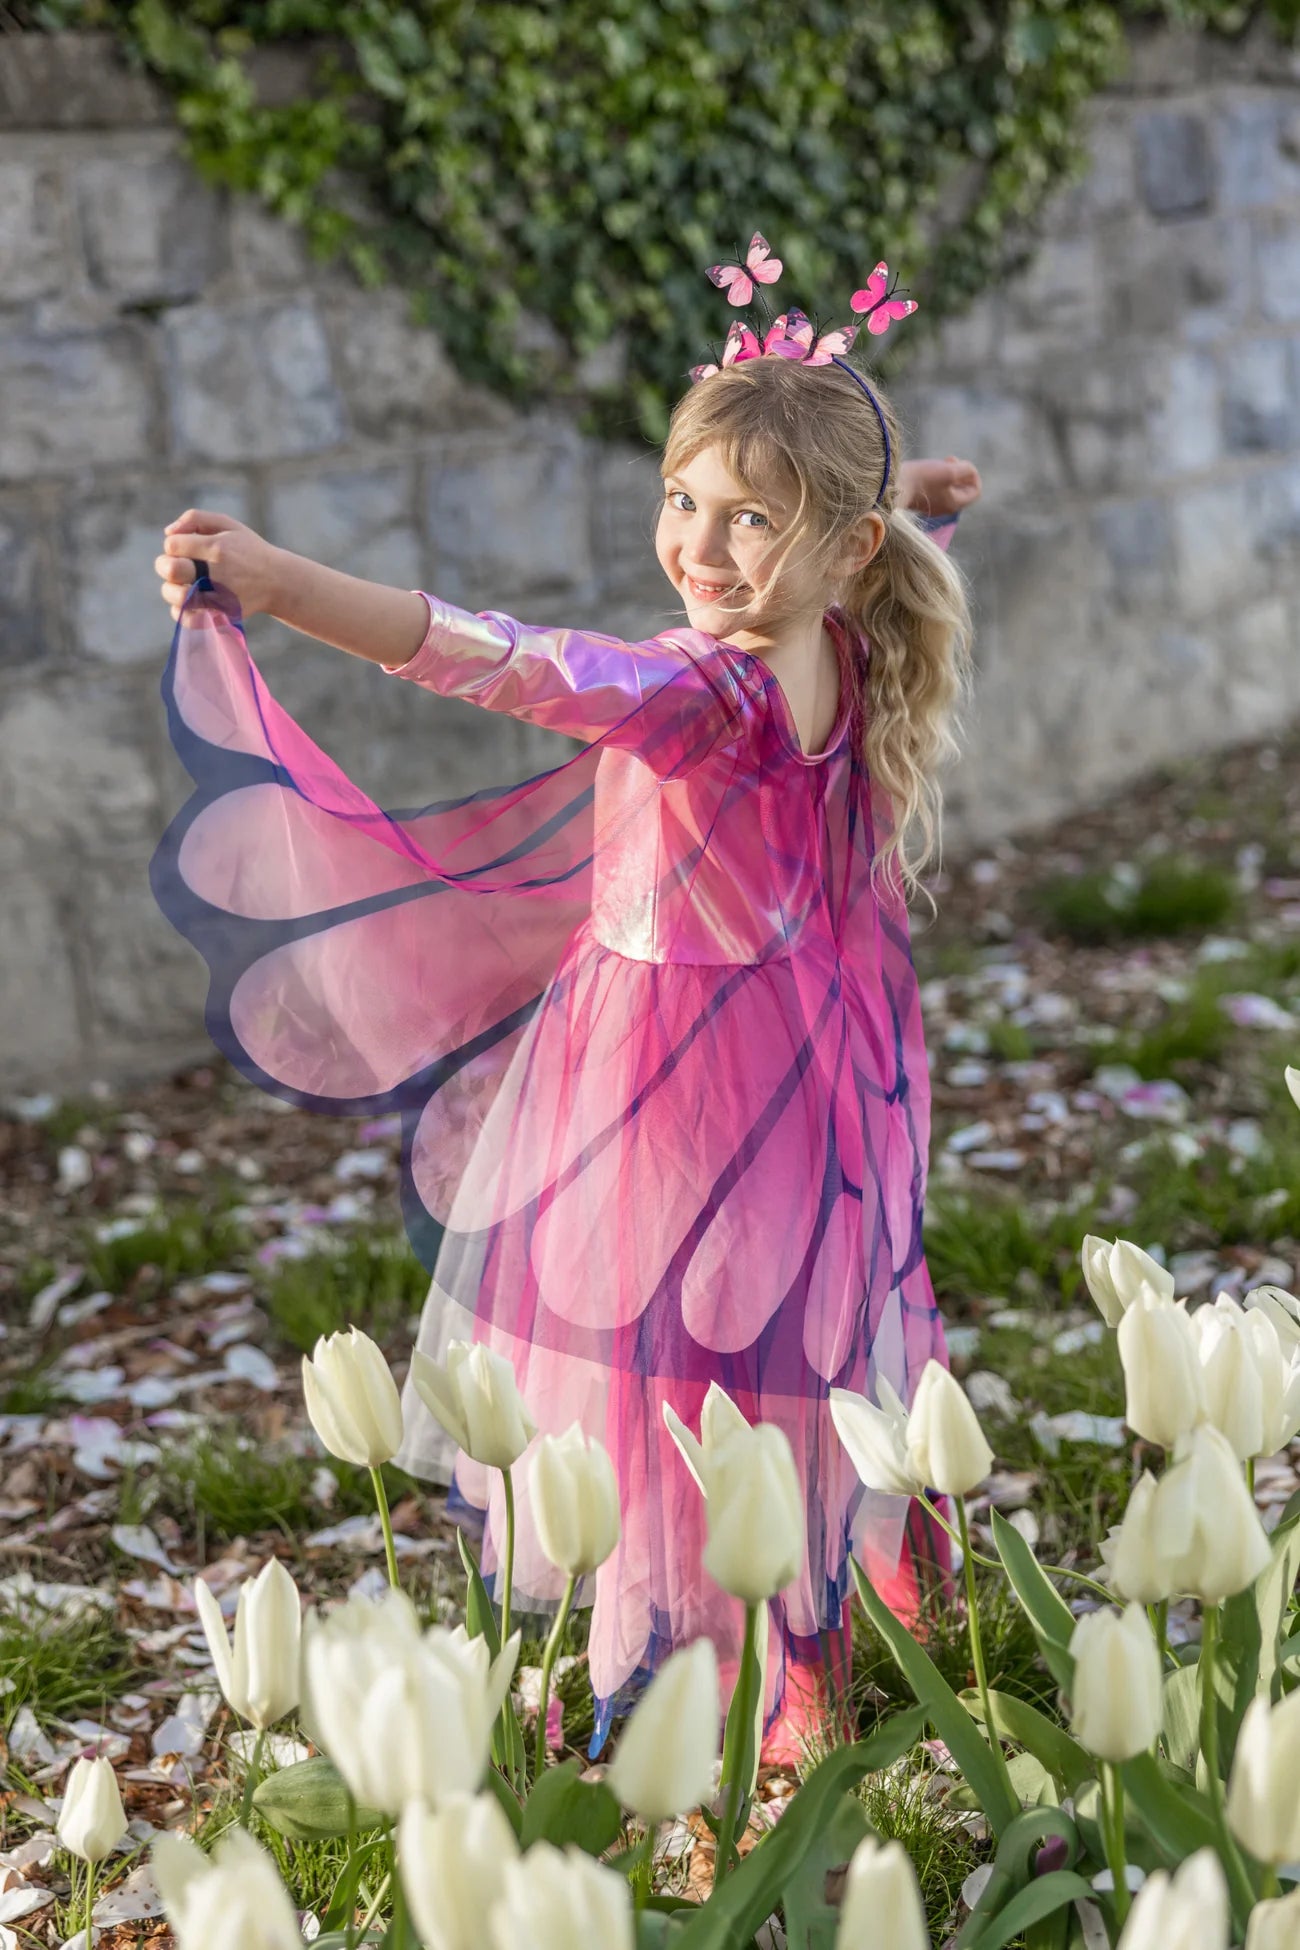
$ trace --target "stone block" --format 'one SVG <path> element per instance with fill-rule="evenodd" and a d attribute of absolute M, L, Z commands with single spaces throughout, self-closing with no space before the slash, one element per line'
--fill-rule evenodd
<path fill-rule="evenodd" d="M 1175 545 L 1179 598 L 1185 622 L 1196 623 L 1216 614 L 1231 615 L 1254 568 L 1253 538 L 1250 532 L 1246 492 L 1242 481 L 1221 481 L 1210 486 L 1188 490 L 1174 500 L 1171 511 Z"/>
<path fill-rule="evenodd" d="M 1136 158 L 1130 116 L 1127 106 L 1101 97 L 1091 105 L 1087 141 L 1089 160 L 1080 188 L 1083 208 L 1090 216 L 1104 221 L 1132 215 L 1137 202 Z"/>
<path fill-rule="evenodd" d="M 12 493 L 0 496 L 0 673 L 31 664 L 51 653 L 55 640 L 43 511 L 28 496 Z"/>
<path fill-rule="evenodd" d="M 407 293 L 395 289 L 332 295 L 324 316 L 335 354 L 334 362 L 352 427 L 362 437 L 408 444 L 414 435 L 507 425 L 513 416 L 506 402 L 461 379 L 435 333 L 411 320 Z"/>
<path fill-rule="evenodd" d="M 1223 680 L 1226 729 L 1239 740 L 1280 731 L 1291 714 L 1300 707 L 1300 647 L 1295 610 L 1280 597 L 1274 596 L 1242 606 L 1232 619 L 1224 661 Z"/>
<path fill-rule="evenodd" d="M 1266 560 L 1280 559 L 1289 563 L 1296 562 L 1300 548 L 1300 460 L 1291 460 L 1252 472 L 1245 482 L 1248 525 L 1259 554 Z"/>
<path fill-rule="evenodd" d="M 1137 115 L 1134 126 L 1137 149 L 1138 177 L 1147 208 L 1157 217 L 1167 218 L 1189 216 L 1208 211 L 1212 206 L 1215 186 L 1213 152 L 1206 123 L 1200 115 L 1186 111 L 1160 110 Z"/>
<path fill-rule="evenodd" d="M 34 477 L 70 474 L 97 463 L 117 465 L 152 459 L 163 447 L 156 420 L 148 357 L 140 337 L 128 328 L 55 335 L 19 333 L 0 338 L 0 480 L 29 481 Z"/>
<path fill-rule="evenodd" d="M 267 534 L 277 545 L 361 578 L 408 589 L 431 586 L 433 564 L 417 523 L 413 463 L 405 462 L 390 466 L 342 469 L 274 483 L 268 491 Z"/>
<path fill-rule="evenodd" d="M 1172 593 L 1173 546 L 1167 506 L 1160 498 L 1149 496 L 1105 504 L 1093 515 L 1093 531 L 1110 570 L 1111 599 L 1122 610 L 1169 603 Z"/>
<path fill-rule="evenodd" d="M 84 1050 L 71 962 L 69 932 L 77 921 L 60 897 L 58 876 L 33 858 L 26 867 L 0 874 L 0 914 L 3 918 L 4 950 L 0 957 L 0 1090 L 46 1088 L 51 1081 L 75 1074 Z"/>
<path fill-rule="evenodd" d="M 977 459 L 988 502 L 1020 501 L 1057 490 L 1064 485 L 1063 469 L 1046 419 L 1033 400 L 1022 398 L 990 381 L 968 385 L 934 384 L 905 397 L 906 452 L 921 455 L 955 453 Z"/>
<path fill-rule="evenodd" d="M 1171 25 L 1163 20 L 1135 20 L 1127 24 L 1121 71 L 1116 86 L 1135 93 L 1160 95 L 1193 87 L 1201 77 L 1201 44 L 1205 36 L 1202 29 Z"/>
<path fill-rule="evenodd" d="M 1149 403 L 1149 376 L 1137 349 L 1115 342 L 1092 360 L 1078 359 L 1063 349 L 1040 361 L 1032 380 L 1034 401 L 1061 454 L 1064 484 L 1087 493 L 1115 494 L 1148 486 L 1149 454 L 1145 418 Z"/>
<path fill-rule="evenodd" d="M 591 537 L 593 454 L 566 428 L 522 427 L 517 440 L 448 444 L 430 452 L 426 526 L 433 548 L 437 591 L 450 601 L 475 609 L 508 607 L 509 603 L 582 587 L 593 579 Z"/>
<path fill-rule="evenodd" d="M 1217 151 L 1220 201 L 1225 211 L 1272 205 L 1285 193 L 1283 178 L 1286 163 L 1280 145 L 1280 103 L 1270 95 L 1256 94 L 1220 103 L 1216 110 L 1214 125 Z"/>
<path fill-rule="evenodd" d="M 1224 350 L 1222 388 L 1223 418 L 1225 448 L 1228 454 L 1287 451 L 1300 441 L 1300 395 L 1293 383 L 1291 344 L 1284 340 L 1240 339 Z"/>
<path fill-rule="evenodd" d="M 123 852 L 151 847 L 162 827 L 158 797 L 150 767 L 149 750 L 162 709 L 152 682 L 125 683 L 97 673 L 80 672 L 37 689 L 25 687 L 10 694 L 0 720 L 0 801 L 26 842 L 56 859 L 69 853 L 98 860 Z"/>
<path fill-rule="evenodd" d="M 1254 262 L 1249 224 L 1243 221 L 1191 218 L 1173 225 L 1134 224 L 1115 237 L 1109 251 L 1107 272 L 1117 330 L 1149 340 L 1178 334 L 1188 341 L 1206 343 L 1235 333 L 1254 304 Z"/>
<path fill-rule="evenodd" d="M 199 1055 L 207 1041 L 202 1022 L 207 973 L 197 952 L 171 926 L 156 905 L 147 878 L 149 849 L 141 848 L 99 866 L 79 890 L 75 960 L 90 995 L 91 1033 L 97 1061 L 116 1069 L 158 1075 L 183 1052 Z"/>
<path fill-rule="evenodd" d="M 1150 352 L 1151 400 L 1147 416 L 1152 478 L 1170 481 L 1215 466 L 1223 453 L 1218 367 L 1211 353 L 1197 350 L 1168 351 L 1158 346 Z"/>
<path fill-rule="evenodd" d="M 215 462 L 276 460 L 328 451 L 347 437 L 346 412 L 333 375 L 327 341 L 317 308 L 309 297 L 283 303 L 178 306 L 162 322 L 167 402 L 176 453 Z"/>
<path fill-rule="evenodd" d="M 658 573 L 655 557 L 655 531 L 664 493 L 657 457 L 645 450 L 611 446 L 594 451 L 595 570 L 603 585 L 614 586 L 629 577 L 653 579 Z"/>
<path fill-rule="evenodd" d="M 16 158 L 0 162 L 0 291 L 6 305 L 57 294 L 70 281 L 71 267 L 65 244 L 63 190 L 60 172 L 52 163 Z"/>
<path fill-rule="evenodd" d="M 247 523 L 250 519 L 248 490 L 241 480 L 196 476 L 174 484 L 154 474 L 147 478 L 103 483 L 81 482 L 70 499 L 66 516 L 67 557 L 70 562 L 77 650 L 109 664 L 151 664 L 161 673 L 175 627 L 152 564 L 162 551 L 165 525 L 191 507 L 219 510 Z"/>
<path fill-rule="evenodd" d="M 240 287 L 252 297 L 263 299 L 286 292 L 299 293 L 307 280 L 316 286 L 326 268 L 312 259 L 300 228 L 279 216 L 254 195 L 237 195 L 232 199 L 229 212 L 231 257 L 234 274 Z"/>
<path fill-rule="evenodd" d="M 77 165 L 72 178 L 77 221 L 89 277 L 95 286 L 121 300 L 151 303 L 193 298 L 229 267 L 225 196 L 202 182 L 186 159 L 170 154 L 117 155 L 110 151 Z"/>
<path fill-rule="evenodd" d="M 64 32 L 17 31 L 0 34 L 0 132 L 38 130 L 136 129 L 147 126 L 175 126 L 175 109 L 169 94 L 149 75 L 130 68 L 121 54 L 116 33 L 75 29 Z"/>
<path fill-rule="evenodd" d="M 1281 324 L 1300 324 L 1300 218 L 1288 212 L 1279 211 L 1262 215 L 1255 220 L 1255 248 L 1260 307 L 1266 321 Z"/>

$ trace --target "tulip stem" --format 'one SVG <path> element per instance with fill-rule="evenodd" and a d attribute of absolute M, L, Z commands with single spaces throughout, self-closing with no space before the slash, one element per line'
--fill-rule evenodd
<path fill-rule="evenodd" d="M 511 1469 L 506 1467 L 501 1471 L 504 1487 L 506 1534 L 506 1542 L 503 1574 L 501 1608 L 501 1642 L 503 1646 L 510 1637 L 513 1571 L 515 1547 L 515 1503 Z"/>
<path fill-rule="evenodd" d="M 85 1904 L 86 1913 L 85 1920 L 85 1934 L 86 1950 L 93 1950 L 93 1913 L 95 1882 L 95 1863 L 87 1861 Z"/>
<path fill-rule="evenodd" d="M 1255 1498 L 1256 1458 L 1252 1456 L 1246 1460 L 1245 1467 L 1247 1486 L 1253 1503 Z"/>
<path fill-rule="evenodd" d="M 1216 1669 L 1220 1617 L 1218 1605 L 1205 1605 L 1202 1614 L 1202 1636 L 1199 1677 L 1201 1688 L 1201 1752 L 1206 1771 L 1209 1796 L 1221 1839 L 1219 1851 L 1228 1879 L 1234 1916 L 1240 1924 L 1248 1917 L 1256 1898 L 1248 1873 L 1226 1819 L 1224 1788 L 1219 1769 L 1218 1708 Z"/>
<path fill-rule="evenodd" d="M 986 1671 L 975 1582 L 975 1565 L 969 1543 L 969 1532 L 964 1500 L 960 1495 L 954 1499 L 958 1517 L 959 1539 L 963 1554 L 963 1569 L 967 1599 L 968 1627 L 972 1657 L 985 1727 L 991 1750 L 1003 1775 L 1015 1806 L 1019 1807 L 1019 1796 L 1012 1787 L 994 1716 Z"/>
<path fill-rule="evenodd" d="M 1102 1761 L 1100 1770 L 1105 1850 L 1114 1885 L 1114 1900 L 1117 1924 L 1122 1930 L 1128 1914 L 1130 1904 L 1125 1843 L 1124 1789 L 1118 1769 L 1113 1763 Z"/>
<path fill-rule="evenodd" d="M 1157 1643 L 1161 1671 L 1163 1675 L 1168 1655 L 1168 1619 L 1169 1601 L 1166 1597 L 1150 1608 L 1150 1616 Z"/>
<path fill-rule="evenodd" d="M 394 1589 L 399 1589 L 399 1582 L 393 1533 L 387 1497 L 380 1469 L 371 1465 L 370 1474 L 379 1511 L 384 1538 L 389 1584 Z"/>
<path fill-rule="evenodd" d="M 754 1680 L 757 1670 L 757 1647 L 758 1603 L 747 1603 L 745 1610 L 745 1631 L 735 1698 L 736 1726 L 742 1729 L 750 1727 L 753 1721 L 757 1702 L 754 1696 Z M 725 1783 L 726 1795 L 723 1814 L 716 1838 L 714 1889 L 730 1871 L 735 1847 L 735 1834 L 741 1806 L 747 1787 L 738 1769 L 731 1779 Z"/>
<path fill-rule="evenodd" d="M 245 1754 L 245 1774 L 239 1823 L 245 1830 L 249 1830 L 253 1796 L 261 1777 L 261 1763 L 266 1729 L 260 1729 L 257 1734 L 251 1757 Z"/>
<path fill-rule="evenodd" d="M 935 1502 L 925 1497 L 926 1514 L 934 1519 L 953 1541 L 962 1546 L 964 1558 L 968 1556 L 973 1564 L 1005 1575 L 1005 1568 L 1001 1561 L 969 1548 L 960 1531 L 947 1520 Z M 1069 1579 L 1092 1591 L 1110 1603 L 1114 1602 L 1115 1594 L 1112 1590 L 1084 1573 L 1068 1567 L 1039 1564 L 1044 1575 Z"/>
<path fill-rule="evenodd" d="M 535 1744 L 535 1780 L 540 1780 L 546 1764 L 547 1744 L 547 1723 L 552 1672 L 572 1604 L 578 1581 L 576 1575 L 569 1575 L 560 1607 L 545 1646 L 542 1665 L 539 1704 Z"/>
<path fill-rule="evenodd" d="M 633 1888 L 635 1908 L 639 1911 L 643 1910 L 652 1891 L 654 1850 L 656 1825 L 647 1821 L 644 1835 L 637 1845 L 629 1872 Z"/>

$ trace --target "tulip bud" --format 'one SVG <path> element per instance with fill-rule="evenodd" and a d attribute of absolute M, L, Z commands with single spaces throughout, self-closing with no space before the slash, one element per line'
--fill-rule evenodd
<path fill-rule="evenodd" d="M 1239 1842 L 1259 1861 L 1275 1866 L 1300 1859 L 1300 1693 L 1291 1693 L 1272 1709 L 1262 1696 L 1251 1701 L 1242 1720 L 1230 1776 L 1226 1810 L 1228 1823 Z"/>
<path fill-rule="evenodd" d="M 1204 1417 L 1201 1371 L 1195 1333 L 1184 1306 L 1140 1295 L 1125 1311 L 1118 1328 L 1118 1345 L 1126 1383 L 1126 1421 L 1140 1435 L 1169 1449 Z"/>
<path fill-rule="evenodd" d="M 493 1662 L 484 1638 L 469 1639 L 463 1627 L 421 1630 L 412 1605 L 402 1592 L 388 1591 L 379 1602 L 354 1598 L 328 1615 L 307 1614 L 303 1634 L 303 1697 L 324 1746 L 358 1803 L 397 1817 L 408 1799 L 421 1799 L 437 1809 L 452 1794 L 477 1792 L 487 1767 L 493 1725 L 508 1689 L 520 1643 L 516 1632 Z"/>
<path fill-rule="evenodd" d="M 209 1857 L 192 1842 L 164 1832 L 156 1837 L 151 1850 L 152 1870 L 179 1950 L 303 1950 L 294 1906 L 271 1857 L 241 1828 L 227 1831 Z"/>
<path fill-rule="evenodd" d="M 728 1434 L 706 1457 L 704 1475 L 708 1535 L 702 1559 L 705 1570 L 723 1589 L 750 1604 L 761 1603 L 780 1592 L 798 1576 L 806 1556 L 806 1520 L 804 1496 L 788 1437 L 775 1424 L 761 1424 Z"/>
<path fill-rule="evenodd" d="M 547 1842 L 537 1842 L 522 1856 L 506 1861 L 502 1876 L 502 1894 L 488 1916 L 492 1950 L 572 1950 L 575 1945 L 599 1946 L 599 1950 L 634 1950 L 634 1919 L 628 1880 L 571 1845 L 562 1851 Z"/>
<path fill-rule="evenodd" d="M 844 1885 L 841 1913 L 835 1939 L 836 1950 L 860 1950 L 867 1945 L 888 1946 L 888 1950 L 932 1950 L 925 1912 L 915 1871 L 905 1850 L 896 1839 L 882 1844 L 876 1836 L 868 1836 L 859 1844 L 850 1861 Z"/>
<path fill-rule="evenodd" d="M 303 1356 L 302 1371 L 307 1410 L 315 1431 L 331 1454 L 356 1465 L 377 1468 L 391 1459 L 401 1445 L 403 1434 L 402 1410 L 396 1384 L 378 1345 L 356 1327 L 318 1339 L 312 1357 Z"/>
<path fill-rule="evenodd" d="M 448 1797 L 436 1813 L 415 1799 L 402 1808 L 398 1832 L 401 1881 L 425 1950 L 482 1950 L 484 1921 L 500 1891 L 504 1866 L 518 1855 L 518 1845 L 512 1827 L 495 1795 L 486 1792 L 473 1796 L 457 1794 Z"/>
<path fill-rule="evenodd" d="M 446 1362 L 442 1366 L 417 1349 L 412 1355 L 411 1376 L 417 1394 L 460 1449 L 481 1465 L 505 1471 L 514 1464 L 537 1432 L 520 1394 L 514 1369 L 510 1362 L 484 1345 L 453 1341 L 448 1345 Z"/>
<path fill-rule="evenodd" d="M 1278 1334 L 1281 1346 L 1288 1353 L 1300 1347 L 1300 1299 L 1279 1286 L 1266 1284 L 1252 1290 L 1245 1295 L 1243 1305 L 1249 1311 L 1262 1311 L 1271 1321 Z"/>
<path fill-rule="evenodd" d="M 845 1389 L 833 1388 L 828 1392 L 833 1423 L 861 1482 L 872 1491 L 908 1496 L 921 1494 L 927 1485 L 912 1474 L 907 1457 L 908 1414 L 901 1400 L 886 1378 L 878 1375 L 876 1385 L 880 1406 L 875 1406 L 864 1397 Z"/>
<path fill-rule="evenodd" d="M 1300 1429 L 1300 1339 L 1293 1344 L 1280 1333 L 1272 1317 L 1257 1307 L 1244 1312 L 1241 1333 L 1252 1349 L 1261 1385 L 1262 1421 L 1260 1456 L 1271 1456 L 1289 1443 Z"/>
<path fill-rule="evenodd" d="M 713 1791 L 713 1770 L 720 1754 L 720 1701 L 717 1657 L 712 1641 L 703 1637 L 670 1657 L 657 1673 L 623 1729 L 606 1783 L 623 1806 L 651 1825 L 694 1808 Z"/>
<path fill-rule="evenodd" d="M 1287 1087 L 1294 1101 L 1300 1107 L 1300 1069 L 1288 1067 L 1283 1071 Z"/>
<path fill-rule="evenodd" d="M 1189 1316 L 1197 1344 L 1205 1418 L 1221 1432 L 1240 1461 L 1262 1453 L 1264 1438 L 1264 1381 L 1262 1367 L 1271 1365 L 1280 1378 L 1281 1356 L 1275 1330 L 1262 1314 L 1254 1315 L 1256 1334 L 1244 1332 L 1248 1316 L 1229 1296 L 1222 1295 L 1210 1306 L 1204 1306 Z M 1271 1337 L 1271 1348 L 1263 1343 Z"/>
<path fill-rule="evenodd" d="M 701 1432 L 698 1441 L 689 1431 L 668 1403 L 664 1402 L 664 1420 L 699 1488 L 704 1493 L 705 1458 L 727 1435 L 748 1429 L 750 1425 L 736 1404 L 716 1382 L 711 1382 L 707 1392 L 701 1414 Z"/>
<path fill-rule="evenodd" d="M 600 1443 L 587 1437 L 576 1422 L 561 1436 L 543 1435 L 534 1453 L 529 1476 L 533 1520 L 541 1549 L 548 1561 L 571 1577 L 581 1577 L 597 1569 L 610 1555 L 621 1538 L 621 1521 L 618 1488 L 611 1459 Z"/>
<path fill-rule="evenodd" d="M 988 1476 L 994 1459 L 974 1411 L 959 1383 L 941 1363 L 931 1359 L 924 1367 L 913 1398 L 907 1426 L 907 1460 L 909 1471 L 922 1484 L 949 1495 L 964 1496 Z"/>
<path fill-rule="evenodd" d="M 1158 1484 L 1150 1519 L 1177 1593 L 1197 1596 L 1205 1604 L 1215 1604 L 1251 1585 L 1271 1561 L 1270 1546 L 1239 1463 L 1221 1432 L 1205 1423 L 1177 1444 L 1172 1465 Z"/>
<path fill-rule="evenodd" d="M 1158 1603 L 1175 1596 L 1172 1561 L 1162 1549 L 1161 1529 L 1156 1519 L 1156 1478 L 1145 1470 L 1132 1490 L 1121 1524 L 1111 1529 L 1100 1550 L 1108 1574 L 1107 1581 L 1119 1599 L 1145 1604 Z"/>
<path fill-rule="evenodd" d="M 1184 1860 L 1171 1879 L 1166 1871 L 1158 1871 L 1149 1876 L 1138 1893 L 1119 1941 L 1118 1950 L 1229 1950 L 1229 1908 L 1226 1878 L 1215 1851 L 1207 1846 Z"/>
<path fill-rule="evenodd" d="M 1152 1747 L 1161 1729 L 1163 1713 L 1162 1678 L 1159 1652 L 1146 1614 L 1138 1603 L 1130 1603 L 1122 1613 L 1101 1609 L 1080 1617 L 1070 1640 L 1070 1651 L 1075 1663 L 1072 1691 L 1072 1723 L 1077 1740 L 1090 1752 L 1109 1762 L 1128 1760 Z"/>
<path fill-rule="evenodd" d="M 1141 1295 L 1172 1300 L 1174 1293 L 1173 1275 L 1154 1258 L 1126 1240 L 1107 1241 L 1089 1234 L 1083 1241 L 1081 1260 L 1085 1283 L 1107 1326 L 1117 1328 L 1127 1308 Z"/>
<path fill-rule="evenodd" d="M 295 1581 L 277 1558 L 271 1558 L 254 1580 L 244 1580 L 239 1589 L 235 1622 L 233 1654 L 218 1601 L 202 1577 L 194 1581 L 194 1597 L 222 1693 L 235 1713 L 261 1731 L 294 1710 L 299 1703 L 301 1605 Z"/>
<path fill-rule="evenodd" d="M 1244 1950 L 1293 1950 L 1300 1941 L 1300 1887 L 1283 1898 L 1266 1900 L 1255 1905 L 1250 1914 Z"/>
<path fill-rule="evenodd" d="M 68 1778 L 57 1823 L 58 1838 L 65 1848 L 88 1863 L 99 1863 L 107 1857 L 126 1833 L 128 1826 L 115 1773 L 110 1761 L 101 1756 L 93 1759 L 81 1757 L 74 1764 Z"/>

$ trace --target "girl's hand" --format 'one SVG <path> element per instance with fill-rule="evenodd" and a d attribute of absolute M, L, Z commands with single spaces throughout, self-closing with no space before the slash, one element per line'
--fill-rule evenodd
<path fill-rule="evenodd" d="M 173 618 L 188 623 L 191 611 L 182 620 L 181 609 L 196 577 L 196 560 L 206 562 L 212 580 L 231 590 L 244 617 L 268 611 L 273 607 L 282 553 L 249 527 L 228 515 L 190 508 L 164 529 L 163 553 L 155 559 L 155 571 L 162 577 L 162 598 L 169 604 Z"/>
<path fill-rule="evenodd" d="M 922 514 L 938 515 L 959 512 L 979 499 L 982 491 L 980 476 L 974 464 L 951 455 L 941 459 L 920 459 L 903 463 L 901 471 L 901 505 Z"/>

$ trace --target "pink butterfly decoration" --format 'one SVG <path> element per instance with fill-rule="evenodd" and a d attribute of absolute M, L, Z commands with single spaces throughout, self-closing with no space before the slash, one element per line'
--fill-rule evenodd
<path fill-rule="evenodd" d="M 856 337 L 857 327 L 853 325 L 837 328 L 814 339 L 814 329 L 811 322 L 803 312 L 793 308 L 776 320 L 764 341 L 763 351 L 813 365 L 822 365 L 847 352 Z"/>
<path fill-rule="evenodd" d="M 726 292 L 730 303 L 735 306 L 746 306 L 752 301 L 755 283 L 770 284 L 779 279 L 783 266 L 782 261 L 772 256 L 770 247 L 761 234 L 756 232 L 752 237 L 744 265 L 715 265 L 707 269 L 706 275 L 719 288 Z"/>
<path fill-rule="evenodd" d="M 867 329 L 875 335 L 883 334 L 894 320 L 908 316 L 919 308 L 915 300 L 889 298 L 888 269 L 886 262 L 880 261 L 871 273 L 864 288 L 854 292 L 850 300 L 850 308 L 857 314 L 867 313 Z"/>
<path fill-rule="evenodd" d="M 757 334 L 750 328 L 735 319 L 730 327 L 721 360 L 721 367 L 727 367 L 738 361 L 758 357 L 761 349 Z M 697 383 L 720 370 L 718 363 L 707 363 L 691 368 L 690 378 Z"/>

